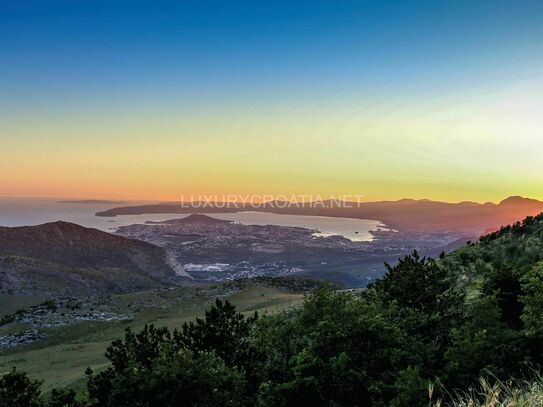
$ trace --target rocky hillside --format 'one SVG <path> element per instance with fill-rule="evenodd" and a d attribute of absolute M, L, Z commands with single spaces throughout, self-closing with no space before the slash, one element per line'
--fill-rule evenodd
<path fill-rule="evenodd" d="M 21 294 L 35 294 L 43 291 L 76 293 L 101 291 L 123 292 L 156 287 L 175 280 L 175 274 L 168 262 L 167 255 L 163 249 L 148 243 L 119 236 L 69 223 L 59 221 L 36 226 L 7 228 L 0 227 L 0 292 L 11 292 Z"/>

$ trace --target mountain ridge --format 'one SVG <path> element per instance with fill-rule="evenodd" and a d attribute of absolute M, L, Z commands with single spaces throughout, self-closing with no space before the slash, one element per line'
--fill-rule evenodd
<path fill-rule="evenodd" d="M 35 226 L 9 227 L 0 227 L 0 291 L 18 291 L 35 293 L 48 290 L 59 291 L 126 292 L 163 286 L 176 280 L 175 272 L 172 268 L 170 259 L 164 249 L 146 242 L 122 237 L 98 230 L 63 221 L 57 221 Z M 59 282 L 59 290 L 54 289 L 46 280 L 46 276 Z M 36 285 L 35 281 L 42 282 Z"/>
<path fill-rule="evenodd" d="M 276 207 L 271 203 L 265 203 L 257 206 L 238 204 L 239 205 L 211 204 L 204 208 L 197 205 L 191 206 L 178 204 L 131 206 L 118 207 L 96 213 L 96 216 L 111 217 L 122 215 L 128 215 L 170 213 L 174 214 L 189 213 L 225 213 L 238 212 L 246 210 L 271 212 L 279 214 L 311 215 L 320 216 L 345 217 L 364 219 L 374 219 L 383 222 L 389 226 L 406 230 L 467 231 L 478 233 L 512 223 L 529 216 L 537 215 L 543 211 L 543 202 L 534 199 L 515 196 L 511 196 L 498 203 L 479 203 L 467 201 L 454 203 L 426 200 L 405 199 L 394 201 L 363 202 L 359 203 L 354 202 L 346 203 L 342 208 L 335 205 L 326 205 L 326 200 L 322 206 L 314 203 L 306 203 L 284 207 Z"/>

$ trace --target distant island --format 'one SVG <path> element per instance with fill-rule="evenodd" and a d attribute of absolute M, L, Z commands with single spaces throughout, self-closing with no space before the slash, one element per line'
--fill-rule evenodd
<path fill-rule="evenodd" d="M 63 204 L 123 204 L 127 202 L 122 201 L 103 200 L 93 199 L 88 199 L 86 200 L 65 200 L 59 201 L 56 203 Z"/>

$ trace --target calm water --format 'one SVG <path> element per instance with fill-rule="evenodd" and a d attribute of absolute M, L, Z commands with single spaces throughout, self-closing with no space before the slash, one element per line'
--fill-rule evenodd
<path fill-rule="evenodd" d="M 53 200 L 0 198 L 0 226 L 15 226 L 34 225 L 61 220 L 110 232 L 121 226 L 150 221 L 160 221 L 184 217 L 189 215 L 169 214 L 126 215 L 110 218 L 93 216 L 96 212 L 119 206 L 142 204 L 138 202 L 131 202 L 123 204 L 87 204 L 59 203 Z M 355 241 L 368 241 L 372 239 L 369 232 L 385 226 L 380 222 L 372 220 L 315 216 L 285 215 L 257 212 L 238 212 L 240 213 L 209 214 L 215 218 L 239 222 L 243 224 L 268 225 L 303 227 L 320 231 L 320 235 L 340 235 Z"/>
<path fill-rule="evenodd" d="M 368 241 L 373 238 L 369 232 L 385 227 L 381 222 L 372 220 L 347 218 L 341 218 L 318 216 L 287 215 L 257 212 L 241 212 L 237 213 L 217 214 L 210 214 L 210 216 L 220 219 L 237 221 L 243 224 L 264 225 L 274 225 L 296 227 L 302 227 L 319 231 L 321 236 L 340 235 L 354 241 Z"/>

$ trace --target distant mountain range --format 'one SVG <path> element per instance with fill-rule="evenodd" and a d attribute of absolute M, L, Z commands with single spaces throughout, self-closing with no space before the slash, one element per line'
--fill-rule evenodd
<path fill-rule="evenodd" d="M 97 216 L 113 217 L 119 215 L 160 214 L 205 213 L 215 213 L 236 212 L 247 210 L 288 214 L 343 217 L 379 220 L 392 227 L 404 230 L 433 231 L 465 231 L 477 234 L 496 229 L 503 225 L 509 224 L 531 215 L 535 215 L 543 212 L 543 202 L 533 199 L 514 196 L 503 200 L 499 204 L 468 202 L 452 203 L 423 200 L 404 199 L 397 201 L 386 201 L 358 203 L 354 202 L 343 204 L 336 201 L 322 201 L 317 204 L 313 203 L 301 204 L 297 206 L 287 206 L 283 203 L 269 202 L 256 206 L 232 205 L 220 204 L 203 206 L 198 204 L 191 205 L 178 203 L 169 203 L 149 205 L 119 207 L 99 212 Z"/>
<path fill-rule="evenodd" d="M 59 221 L 36 226 L 18 227 L 0 227 L 0 293 L 11 293 L 27 295 L 44 293 L 53 294 L 79 294 L 114 292 L 126 292 L 159 287 L 175 279 L 175 273 L 171 266 L 171 261 L 163 249 L 148 243 L 123 237 L 65 222 Z"/>

